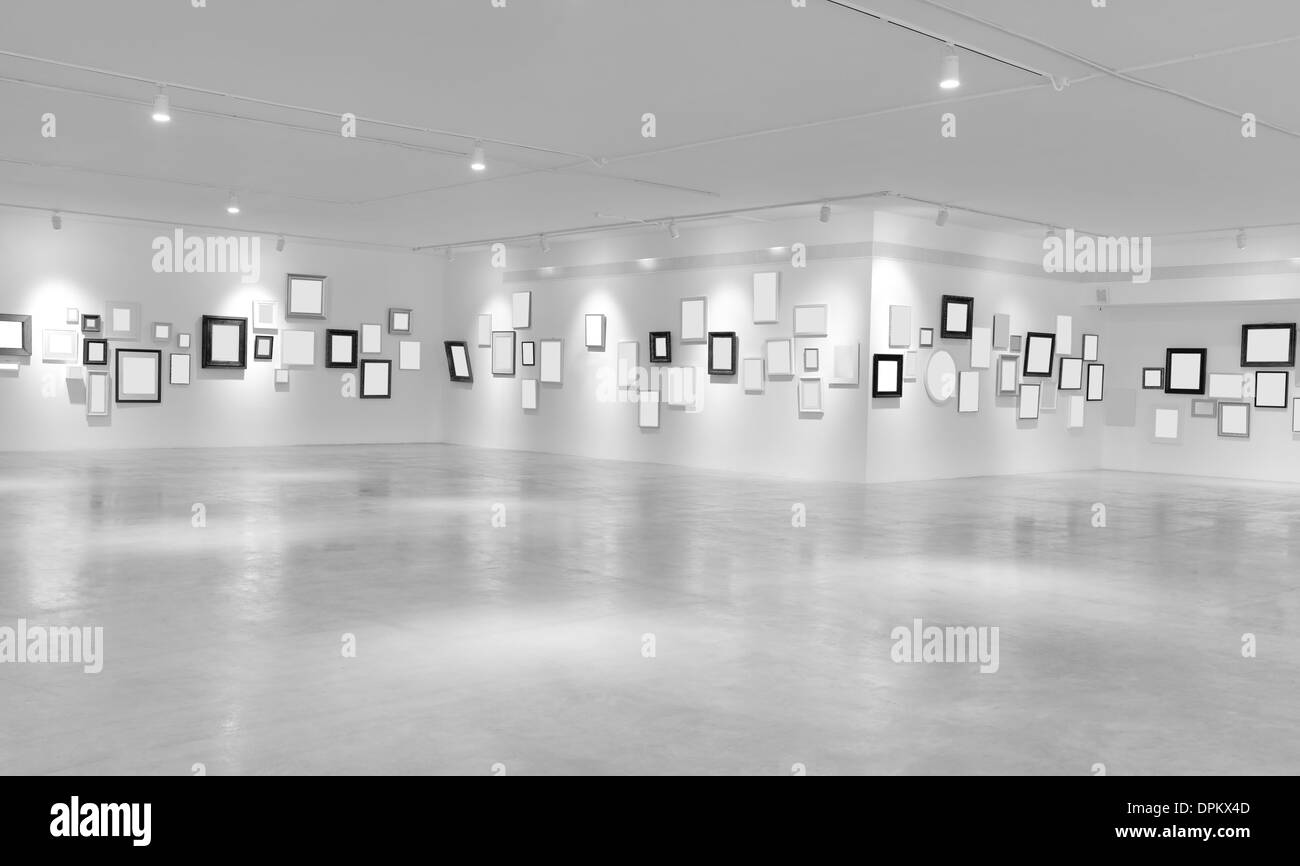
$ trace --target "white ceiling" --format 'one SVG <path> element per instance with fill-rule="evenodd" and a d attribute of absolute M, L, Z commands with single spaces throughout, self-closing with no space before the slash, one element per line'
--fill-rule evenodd
<path fill-rule="evenodd" d="M 182 2 L 121 4 L 90 0 L 7 0 L 0 50 L 138 76 L 145 82 L 0 55 L 0 102 L 9 121 L 0 130 L 0 203 L 412 247 L 555 231 L 596 223 L 595 213 L 647 219 L 883 190 L 1102 233 L 1155 234 L 1300 221 L 1300 137 L 1263 128 L 1255 141 L 1241 138 L 1239 120 L 1183 97 L 1209 102 L 1300 133 L 1300 102 L 1295 97 L 1300 40 L 1228 53 L 1221 50 L 1300 36 L 1300 4 L 1289 0 L 1114 0 L 1099 10 L 1088 0 L 943 0 L 1031 39 L 1018 38 L 922 0 L 853 2 L 1074 83 L 1059 93 L 1039 76 L 962 51 L 962 88 L 953 96 L 936 87 L 942 44 L 820 0 L 800 9 L 783 0 L 510 0 L 503 10 L 486 1 L 211 0 L 204 9 Z M 560 154 L 490 143 L 486 175 L 471 174 L 465 158 L 473 140 L 360 122 L 358 140 L 343 139 L 334 115 L 344 114 L 557 150 Z M 285 104 L 281 107 L 171 88 L 174 122 L 163 128 L 149 120 L 154 80 Z M 1163 64 L 1131 73 L 1182 95 L 1123 82 L 1053 48 L 1120 70 Z M 941 113 L 958 115 L 958 139 L 939 137 Z M 640 117 L 657 113 L 658 139 L 642 139 Z M 57 115 L 58 138 L 41 138 L 39 117 Z M 240 194 L 242 215 L 223 212 L 229 189 Z"/>

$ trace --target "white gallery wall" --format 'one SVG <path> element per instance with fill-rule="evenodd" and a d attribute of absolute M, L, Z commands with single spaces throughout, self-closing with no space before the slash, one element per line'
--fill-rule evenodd
<path fill-rule="evenodd" d="M 251 286 L 229 273 L 154 273 L 152 239 L 174 233 L 170 227 L 138 226 L 65 217 L 61 231 L 52 230 L 49 214 L 0 214 L 0 313 L 33 315 L 31 358 L 0 357 L 0 364 L 19 363 L 17 372 L 0 370 L 0 450 L 43 450 L 435 441 L 440 437 L 437 408 L 447 378 L 442 358 L 439 283 L 442 263 L 430 256 L 289 241 L 283 253 L 276 253 L 274 238 L 262 238 L 260 280 Z M 81 324 L 65 324 L 67 309 L 104 315 L 106 301 L 140 303 L 144 326 L 139 341 L 110 341 L 109 348 L 161 349 L 164 357 L 161 404 L 111 404 L 109 417 L 87 417 L 84 377 L 67 380 L 68 363 L 48 363 L 42 356 L 44 329 L 75 330 L 81 353 Z M 381 353 L 372 357 L 393 360 L 392 400 L 345 397 L 343 375 L 359 371 L 324 368 L 325 328 L 359 329 L 362 322 L 385 325 L 388 307 L 413 308 L 413 336 L 396 337 L 383 330 Z M 250 318 L 247 370 L 222 370 L 201 368 L 203 314 Z M 327 319 L 284 320 L 287 272 L 325 275 L 329 278 Z M 275 384 L 286 328 L 317 331 L 316 366 L 292 370 L 288 387 Z M 182 387 L 168 384 L 168 355 L 187 351 L 192 357 L 192 384 Z M 276 330 L 254 332 L 251 320 L 254 299 L 277 301 Z M 398 340 L 422 341 L 422 371 L 398 371 Z M 276 336 L 274 361 L 253 360 L 253 333 Z M 172 323 L 172 337 L 166 343 L 153 341 L 150 326 L 155 322 Z M 191 334 L 190 349 L 178 349 L 176 334 Z M 112 356 L 108 366 L 95 368 L 115 373 Z"/>

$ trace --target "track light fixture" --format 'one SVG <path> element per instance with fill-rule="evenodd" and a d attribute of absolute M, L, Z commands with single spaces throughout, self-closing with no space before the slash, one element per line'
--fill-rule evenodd
<path fill-rule="evenodd" d="M 229 197 L 226 209 L 227 213 L 234 215 L 240 213 L 241 209 L 236 195 L 232 192 Z"/>
<path fill-rule="evenodd" d="M 938 211 L 935 223 L 939 228 L 945 226 L 949 217 L 949 209 L 945 206 Z"/>
<path fill-rule="evenodd" d="M 283 252 L 286 244 L 286 240 L 284 236 L 278 236 L 276 242 L 276 252 Z"/>
<path fill-rule="evenodd" d="M 478 172 L 485 171 L 486 167 L 485 151 L 481 142 L 476 142 L 473 149 L 470 160 L 470 166 L 473 171 Z"/>
<path fill-rule="evenodd" d="M 959 65 L 959 60 L 954 46 L 950 44 L 942 62 L 939 86 L 946 90 L 956 89 L 960 86 Z"/>
<path fill-rule="evenodd" d="M 54 211 L 51 216 L 51 222 L 53 230 L 61 230 L 62 226 L 62 218 L 60 212 Z"/>
<path fill-rule="evenodd" d="M 680 238 L 680 232 L 674 220 L 670 220 L 668 224 L 668 231 L 671 238 L 675 240 Z"/>
<path fill-rule="evenodd" d="M 1239 250 L 1244 250 L 1247 246 L 1247 234 L 1244 228 L 1238 231 L 1236 238 L 1236 245 Z"/>
<path fill-rule="evenodd" d="M 159 91 L 155 98 L 152 113 L 152 118 L 155 122 L 163 124 L 167 123 L 171 121 L 169 98 L 160 85 Z"/>
<path fill-rule="evenodd" d="M 824 204 L 820 207 L 819 218 L 820 222 L 827 223 L 831 220 L 831 208 L 829 204 Z"/>

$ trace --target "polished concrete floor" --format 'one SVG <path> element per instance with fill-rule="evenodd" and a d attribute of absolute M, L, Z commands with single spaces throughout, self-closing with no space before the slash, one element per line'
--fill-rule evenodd
<path fill-rule="evenodd" d="M 436 445 L 0 456 L 0 624 L 103 626 L 106 665 L 96 676 L 69 665 L 0 664 L 0 773 L 189 774 L 198 763 L 210 774 L 368 773 L 559 774 L 565 773 L 776 774 L 946 773 L 1041 774 L 1203 774 L 1300 772 L 1300 578 L 1300 490 L 1292 486 L 1100 472 L 869 486 L 794 482 L 653 466 Z M 927 624 L 999 627 L 1000 670 L 988 675 L 967 664 L 895 664 L 890 631 L 918 617 Z M 1255 634 L 1257 658 L 1242 658 L 1243 633 Z M 791 526 L 793 504 L 806 506 L 807 526 Z M 1106 505 L 1106 527 L 1093 527 L 1094 502 Z M 193 505 L 205 506 L 206 528 L 192 527 Z M 356 637 L 356 658 L 341 653 L 345 633 Z"/>

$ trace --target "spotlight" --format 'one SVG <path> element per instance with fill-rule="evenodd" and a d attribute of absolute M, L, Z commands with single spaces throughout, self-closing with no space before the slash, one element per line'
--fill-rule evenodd
<path fill-rule="evenodd" d="M 1236 245 L 1239 250 L 1244 250 L 1247 245 L 1247 232 L 1242 228 L 1236 236 Z"/>
<path fill-rule="evenodd" d="M 480 172 L 485 171 L 486 167 L 485 152 L 481 142 L 476 142 L 471 155 L 470 164 L 471 169 L 476 172 Z"/>
<path fill-rule="evenodd" d="M 152 119 L 158 123 L 167 123 L 171 121 L 170 111 L 169 98 L 160 86 L 159 92 L 155 98 L 153 106 Z"/>
<path fill-rule="evenodd" d="M 942 61 L 940 81 L 939 85 L 942 89 L 949 90 L 960 87 L 959 60 L 954 46 L 950 45 L 947 52 Z"/>
<path fill-rule="evenodd" d="M 675 222 L 675 221 L 670 220 L 668 226 L 668 231 L 672 239 L 680 239 L 680 232 Z"/>
<path fill-rule="evenodd" d="M 543 253 L 550 253 L 551 250 L 551 246 L 548 238 L 544 234 L 539 236 L 539 244 L 540 248 Z"/>
<path fill-rule="evenodd" d="M 824 204 L 820 207 L 819 218 L 820 222 L 827 223 L 831 220 L 831 208 L 829 204 Z"/>
<path fill-rule="evenodd" d="M 945 206 L 940 209 L 937 215 L 935 222 L 937 226 L 942 227 L 946 225 L 949 215 L 949 209 Z"/>
<path fill-rule="evenodd" d="M 53 230 L 61 230 L 62 226 L 62 216 L 57 211 L 52 213 L 51 218 L 51 222 Z"/>
<path fill-rule="evenodd" d="M 286 244 L 286 240 L 284 236 L 279 236 L 276 241 L 276 252 L 283 252 Z"/>
<path fill-rule="evenodd" d="M 228 200 L 226 208 L 227 213 L 234 215 L 240 213 L 240 206 L 236 195 L 232 192 Z"/>

